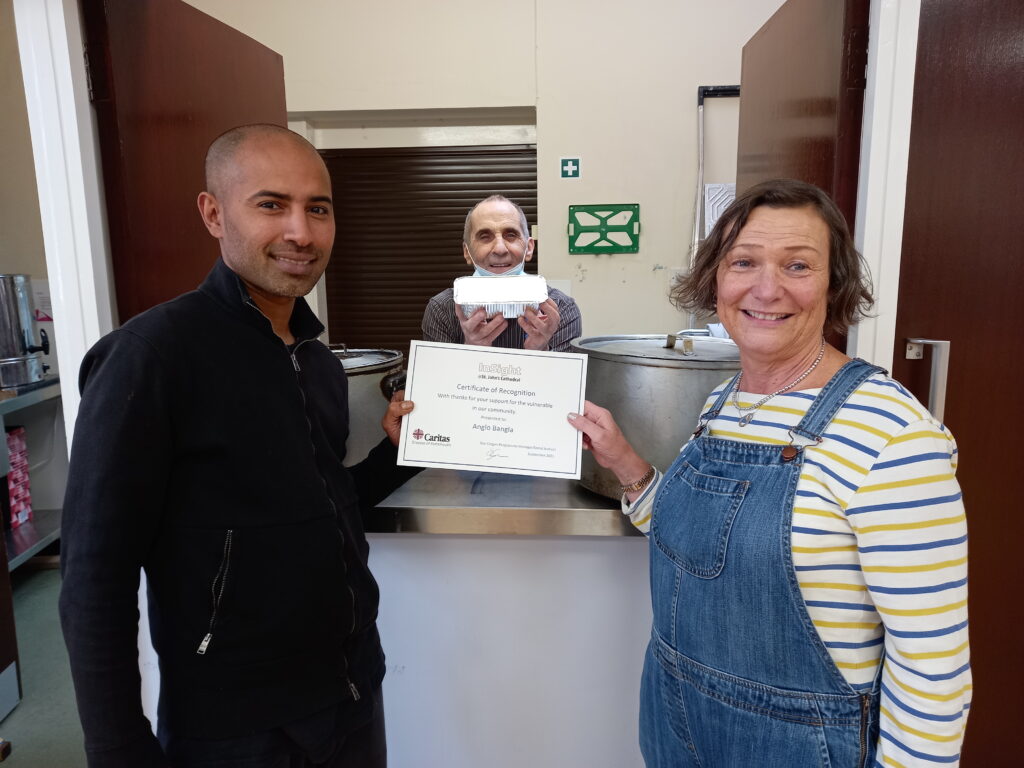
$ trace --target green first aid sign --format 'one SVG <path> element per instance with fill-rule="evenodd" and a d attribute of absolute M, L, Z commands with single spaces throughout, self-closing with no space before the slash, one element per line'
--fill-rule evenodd
<path fill-rule="evenodd" d="M 572 158 L 560 158 L 560 172 L 561 178 L 570 179 L 576 179 L 580 178 L 580 158 L 576 157 Z"/>
<path fill-rule="evenodd" d="M 602 205 L 569 205 L 568 233 L 569 237 L 569 254 L 623 253 L 637 253 L 640 229 L 639 204 L 606 204 Z"/>

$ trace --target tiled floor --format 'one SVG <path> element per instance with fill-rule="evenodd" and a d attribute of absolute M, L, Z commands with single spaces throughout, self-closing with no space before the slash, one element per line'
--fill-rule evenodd
<path fill-rule="evenodd" d="M 82 733 L 76 712 L 66 652 L 60 630 L 57 610 L 60 576 L 58 569 L 33 570 L 28 563 L 12 573 L 12 585 L 23 695 L 23 699 L 10 715 L 0 723 L 0 736 L 12 743 L 12 752 L 4 767 L 19 768 L 84 768 L 86 763 L 82 743 Z"/>

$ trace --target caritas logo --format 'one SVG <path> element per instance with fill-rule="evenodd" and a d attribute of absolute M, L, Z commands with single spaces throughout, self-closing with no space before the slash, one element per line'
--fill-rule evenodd
<path fill-rule="evenodd" d="M 415 440 L 424 440 L 425 442 L 444 443 L 450 443 L 451 439 L 450 436 L 428 433 L 418 428 L 411 433 Z"/>

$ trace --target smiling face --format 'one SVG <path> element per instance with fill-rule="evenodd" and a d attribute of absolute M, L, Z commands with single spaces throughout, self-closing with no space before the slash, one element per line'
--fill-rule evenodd
<path fill-rule="evenodd" d="M 219 241 L 224 262 L 241 278 L 256 303 L 290 301 L 309 292 L 323 273 L 329 259 L 335 232 L 329 175 L 321 159 L 312 148 L 286 135 L 269 134 L 249 137 L 234 153 L 229 167 L 217 181 L 216 188 L 200 195 L 199 204 L 207 228 Z"/>
<path fill-rule="evenodd" d="M 491 272 L 502 274 L 533 258 L 534 242 L 528 232 L 523 230 L 523 223 L 516 207 L 506 200 L 489 200 L 481 203 L 471 212 L 468 243 L 464 243 L 464 257 L 470 266 L 477 265 Z"/>
<path fill-rule="evenodd" d="M 745 362 L 771 366 L 780 366 L 814 356 L 818 351 L 826 318 L 829 286 L 829 231 L 825 222 L 810 206 L 795 208 L 776 208 L 761 206 L 753 210 L 731 249 L 724 255 L 717 269 L 717 310 L 719 317 L 738 346 Z"/>

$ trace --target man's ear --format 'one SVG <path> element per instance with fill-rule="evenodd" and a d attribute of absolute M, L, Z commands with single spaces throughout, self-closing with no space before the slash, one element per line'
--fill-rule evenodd
<path fill-rule="evenodd" d="M 534 252 L 536 241 L 533 237 L 528 238 L 527 246 L 524 258 L 524 262 L 527 262 L 531 260 Z"/>
<path fill-rule="evenodd" d="M 471 256 L 470 251 L 467 245 L 463 242 L 463 252 L 464 258 L 468 265 L 475 267 L 475 264 Z"/>
<path fill-rule="evenodd" d="M 223 216 L 220 204 L 216 197 L 208 191 L 203 191 L 198 195 L 197 204 L 204 224 L 212 236 L 216 238 L 222 237 L 223 233 Z"/>

